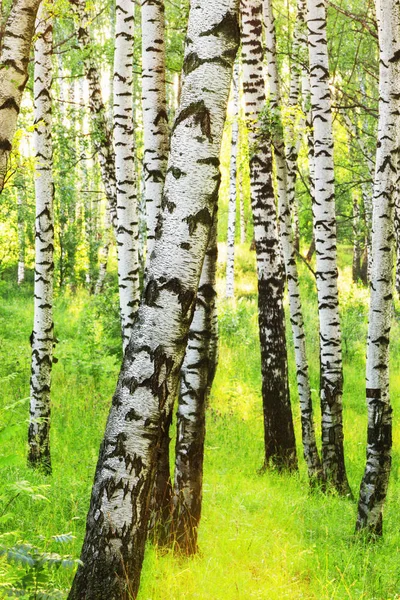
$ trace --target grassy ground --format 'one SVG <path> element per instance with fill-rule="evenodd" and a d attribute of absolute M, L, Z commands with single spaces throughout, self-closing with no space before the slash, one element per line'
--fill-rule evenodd
<path fill-rule="evenodd" d="M 299 444 L 300 471 L 297 475 L 256 474 L 262 463 L 263 450 L 254 258 L 244 247 L 238 248 L 236 301 L 223 301 L 224 247 L 220 251 L 220 364 L 208 412 L 203 514 L 199 536 L 200 554 L 193 559 L 183 559 L 149 546 L 144 566 L 140 600 L 233 599 L 351 599 L 386 600 L 400 598 L 400 535 L 398 527 L 399 483 L 399 427 L 400 355 L 399 316 L 394 310 L 391 365 L 394 411 L 394 458 L 389 497 L 385 512 L 383 540 L 369 547 L 353 537 L 356 509 L 355 501 L 309 491 Z M 0 545 L 11 546 L 19 541 L 29 542 L 44 550 L 79 556 L 97 453 L 118 371 L 119 353 L 117 297 L 112 284 L 102 299 L 91 299 L 84 293 L 58 296 L 55 311 L 58 363 L 54 366 L 53 395 L 52 452 L 54 475 L 49 479 L 25 467 L 30 350 L 28 341 L 32 319 L 31 285 L 27 283 L 20 290 L 6 281 L 0 281 L 0 478 Z M 350 284 L 351 254 L 342 248 L 340 280 L 345 368 L 345 438 L 348 475 L 356 498 L 365 459 L 366 418 L 364 390 L 367 291 Z M 318 332 L 314 281 L 306 270 L 302 277 L 312 379 L 318 419 Z M 46 587 L 60 590 L 60 598 L 64 597 L 74 572 L 63 569 L 52 572 Z M 293 364 L 293 346 L 289 343 L 291 386 L 297 438 L 300 442 L 300 424 Z M 0 583 L 11 583 L 25 572 L 23 568 L 10 567 L 3 558 L 0 562 Z M 69 532 L 77 537 L 60 545 L 52 536 Z"/>

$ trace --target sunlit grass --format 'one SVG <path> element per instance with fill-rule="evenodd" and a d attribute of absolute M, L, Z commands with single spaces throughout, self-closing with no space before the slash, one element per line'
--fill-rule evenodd
<path fill-rule="evenodd" d="M 398 529 L 400 434 L 399 426 L 400 355 L 399 312 L 394 312 L 392 339 L 391 377 L 394 412 L 394 445 L 392 477 L 384 519 L 385 537 L 371 547 L 354 538 L 356 501 L 309 491 L 300 442 L 300 418 L 298 409 L 292 340 L 288 335 L 291 392 L 298 447 L 300 470 L 296 475 L 257 474 L 263 460 L 263 439 L 260 366 L 258 343 L 255 258 L 246 245 L 236 248 L 237 275 L 235 300 L 224 299 L 225 248 L 221 243 L 218 285 L 221 341 L 219 367 L 208 410 L 204 481 L 203 515 L 199 535 L 200 554 L 188 560 L 149 546 L 143 572 L 140 600 L 192 599 L 227 600 L 335 599 L 394 600 L 400 592 L 400 535 Z M 0 533 L 13 532 L 9 539 L 29 541 L 44 549 L 60 551 L 51 536 L 71 531 L 77 538 L 61 550 L 79 557 L 95 465 L 120 361 L 116 288 L 113 283 L 100 301 L 79 290 L 78 295 L 64 294 L 57 297 L 55 314 L 58 342 L 55 353 L 59 360 L 53 371 L 53 415 L 51 435 L 54 474 L 50 479 L 26 468 L 27 402 L 0 413 L 0 427 L 6 424 L 10 433 L 1 442 L 0 457 L 15 454 L 17 463 L 1 468 L 0 513 L 11 496 L 6 484 L 25 479 L 36 485 L 47 484 L 47 502 L 20 495 L 8 506 L 9 519 L 0 520 Z M 365 462 L 366 420 L 365 393 L 365 354 L 369 292 L 352 283 L 348 249 L 340 252 L 341 270 L 340 282 L 345 380 L 344 403 L 346 461 L 352 491 L 356 497 Z M 32 317 L 32 291 L 29 283 L 18 290 L 15 285 L 4 281 L 0 283 L 0 406 L 5 406 L 29 395 L 30 348 L 29 341 Z M 318 425 L 318 322 L 315 283 L 305 266 L 300 265 L 302 290 L 316 417 Z M 60 570 L 54 576 L 54 585 L 67 591 L 73 573 Z M 0 583 L 7 578 L 7 569 L 0 560 Z"/>

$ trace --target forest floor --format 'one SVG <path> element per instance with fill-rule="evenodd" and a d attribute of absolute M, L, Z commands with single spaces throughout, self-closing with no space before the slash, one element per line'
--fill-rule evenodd
<path fill-rule="evenodd" d="M 400 309 L 394 310 L 391 352 L 392 399 L 394 406 L 394 451 L 390 489 L 384 517 L 384 538 L 371 545 L 353 537 L 357 501 L 309 490 L 300 443 L 300 420 L 297 399 L 292 341 L 289 342 L 291 391 L 297 438 L 300 469 L 297 475 L 257 474 L 263 458 L 263 442 L 254 257 L 244 246 L 237 249 L 236 301 L 224 301 L 224 250 L 221 246 L 219 271 L 220 351 L 219 367 L 208 410 L 204 481 L 203 515 L 199 535 L 199 554 L 191 560 L 148 546 L 139 600 L 223 600 L 342 599 L 393 600 L 400 597 L 399 471 L 400 467 Z M 26 468 L 26 447 L 30 362 L 29 336 L 32 328 L 32 281 L 19 288 L 6 277 L 0 283 L 0 547 L 10 548 L 21 542 L 32 544 L 44 552 L 54 552 L 79 557 L 94 471 L 105 421 L 119 368 L 120 354 L 117 287 L 112 276 L 102 297 L 90 298 L 83 290 L 74 295 L 67 291 L 57 296 L 55 315 L 57 343 L 53 379 L 53 410 L 51 434 L 53 474 L 50 478 Z M 340 249 L 340 284 L 345 374 L 344 407 L 346 463 L 353 494 L 356 499 L 365 461 L 366 425 L 365 386 L 365 359 L 368 292 L 351 283 L 351 250 Z M 0 598 L 8 597 L 4 585 L 52 590 L 48 598 L 65 597 L 74 573 L 69 569 L 41 570 L 39 560 L 29 565 L 28 549 L 20 549 L 20 562 L 10 567 L 4 556 L 0 561 Z M 317 424 L 318 420 L 318 328 L 315 284 L 310 273 L 303 266 L 301 276 Z M 52 536 L 73 533 L 61 543 Z M 32 591 L 23 597 L 36 598 Z"/>

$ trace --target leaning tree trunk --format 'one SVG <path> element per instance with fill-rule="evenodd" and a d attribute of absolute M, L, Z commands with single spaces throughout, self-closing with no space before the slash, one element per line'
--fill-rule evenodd
<path fill-rule="evenodd" d="M 29 450 L 28 455 L 28 464 L 41 468 L 46 472 L 51 472 L 50 441 L 50 402 L 51 374 L 53 358 L 54 329 L 53 322 L 54 226 L 53 210 L 54 188 L 52 172 L 52 121 L 51 114 L 52 104 L 50 92 L 52 81 L 52 20 L 48 11 L 49 3 L 42 5 L 38 13 L 36 32 L 34 78 L 35 124 L 34 138 L 35 150 L 35 180 L 36 212 L 35 233 L 36 237 L 35 256 L 34 309 L 34 325 L 31 337 L 32 355 L 30 390 L 30 417 L 28 437 Z"/>
<path fill-rule="evenodd" d="M 249 130 L 249 143 L 251 151 L 250 164 L 250 178 L 256 252 L 257 256 L 259 327 L 261 354 L 263 408 L 264 414 L 265 456 L 265 467 L 271 464 L 279 468 L 297 468 L 296 448 L 289 394 L 283 296 L 285 279 L 278 234 L 277 216 L 272 181 L 272 158 L 269 140 L 261 131 L 261 113 L 265 104 L 263 69 L 262 26 L 262 9 L 261 0 L 241 0 L 242 24 L 242 45 L 243 85 L 245 104 L 245 115 Z"/>
<path fill-rule="evenodd" d="M 324 477 L 328 485 L 334 487 L 340 494 L 348 494 L 350 490 L 347 479 L 344 457 L 342 411 L 343 378 L 341 340 L 337 279 L 338 275 L 337 266 L 336 227 L 333 152 L 332 117 L 329 84 L 329 71 L 327 49 L 325 0 L 307 0 L 308 12 L 307 19 L 309 35 L 310 79 L 311 103 L 314 133 L 315 163 L 315 200 L 313 204 L 316 251 L 316 271 L 320 328 L 320 348 L 321 380 L 320 389 L 322 424 L 322 461 Z"/>
<path fill-rule="evenodd" d="M 389 392 L 389 343 L 393 286 L 392 282 L 394 234 L 393 227 L 393 218 L 395 198 L 396 169 L 398 160 L 399 124 L 399 109 L 400 25 L 400 0 L 378 0 L 377 4 L 380 62 L 378 141 L 373 203 L 373 217 L 372 250 L 374 258 L 372 268 L 366 376 L 366 394 L 368 414 L 367 457 L 365 472 L 361 484 L 356 528 L 374 534 L 382 535 L 382 511 L 387 492 L 391 463 L 392 431 L 392 411 Z"/>
<path fill-rule="evenodd" d="M 9 156 L 12 148 L 12 142 L 16 128 L 23 92 L 29 76 L 28 71 L 30 53 L 34 31 L 36 16 L 41 0 L 14 0 L 4 31 L 1 41 L 0 54 L 0 194 L 3 189 L 7 177 Z"/>
<path fill-rule="evenodd" d="M 237 169 L 238 131 L 239 87 L 239 63 L 237 62 L 235 66 L 232 84 L 232 95 L 233 109 L 232 122 L 231 145 L 230 174 L 229 202 L 228 213 L 227 253 L 226 276 L 226 290 L 225 295 L 228 299 L 234 297 L 234 268 L 235 246 L 236 217 L 237 207 Z"/>
<path fill-rule="evenodd" d="M 173 128 L 170 157 L 159 224 L 159 234 L 149 261 L 141 305 L 125 355 L 99 455 L 81 558 L 83 563 L 77 570 L 69 600 L 117 600 L 137 595 L 147 532 L 148 506 L 160 436 L 161 416 L 170 414 L 184 356 L 189 328 L 193 316 L 198 285 L 211 227 L 216 208 L 220 181 L 219 155 L 233 65 L 239 41 L 238 14 L 238 0 L 192 0 L 189 20 L 184 63 L 184 79 L 180 105 Z"/>
<path fill-rule="evenodd" d="M 157 221 L 160 210 L 168 157 L 169 143 L 168 120 L 166 98 L 165 33 L 165 15 L 164 0 L 142 0 L 142 86 L 144 146 L 143 166 L 145 179 L 145 198 L 147 214 L 147 250 L 149 257 L 152 251 L 156 234 Z"/>
<path fill-rule="evenodd" d="M 197 295 L 195 314 L 190 328 L 188 344 L 182 368 L 177 420 L 174 496 L 174 510 L 171 530 L 173 542 L 183 554 L 190 555 L 197 553 L 198 528 L 201 516 L 206 407 L 214 376 L 216 355 L 212 348 L 215 341 L 213 330 L 216 308 L 217 227 L 217 221 L 215 217 L 203 267 Z"/>
<path fill-rule="evenodd" d="M 291 206 L 289 202 L 289 197 L 293 202 L 293 194 L 288 194 L 289 180 L 286 160 L 282 121 L 280 107 L 282 102 L 276 56 L 276 47 L 275 26 L 271 0 L 264 0 L 264 14 L 266 30 L 266 50 L 268 67 L 269 89 L 269 108 L 272 113 L 275 126 L 271 133 L 271 140 L 274 150 L 277 179 L 280 232 L 287 279 L 290 311 L 290 318 L 292 327 L 297 374 L 297 381 L 300 403 L 304 457 L 307 464 L 310 483 L 321 477 L 321 465 L 316 442 L 313 414 L 312 398 L 307 359 L 305 334 L 298 273 L 296 261 L 296 251 L 291 220 Z M 290 186 L 294 185 L 291 180 Z"/>
<path fill-rule="evenodd" d="M 361 227 L 360 206 L 359 190 L 352 189 L 353 203 L 353 221 L 352 225 L 353 233 L 353 250 L 352 273 L 352 278 L 353 282 L 358 282 L 361 277 L 361 265 L 362 251 L 361 244 L 363 236 Z"/>
<path fill-rule="evenodd" d="M 114 64 L 114 133 L 116 172 L 117 212 L 117 240 L 119 295 L 123 345 L 124 351 L 130 338 L 139 302 L 138 226 L 137 185 L 135 163 L 135 140 L 133 116 L 133 50 L 134 28 L 134 0 L 118 0 L 116 7 L 116 30 Z"/>

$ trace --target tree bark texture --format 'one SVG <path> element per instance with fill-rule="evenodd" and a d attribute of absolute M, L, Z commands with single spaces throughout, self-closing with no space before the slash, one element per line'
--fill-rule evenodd
<path fill-rule="evenodd" d="M 349 493 L 344 457 L 342 411 L 343 378 L 340 321 L 339 317 L 336 226 L 333 150 L 332 119 L 329 83 L 329 70 L 327 50 L 325 0 L 307 0 L 308 13 L 307 18 L 310 67 L 310 84 L 315 156 L 315 180 L 314 227 L 316 247 L 316 271 L 320 328 L 320 346 L 321 380 L 320 389 L 322 424 L 322 461 L 324 476 L 327 484 L 343 494 Z"/>
<path fill-rule="evenodd" d="M 272 158 L 270 140 L 261 132 L 261 113 L 265 104 L 265 90 L 263 72 L 262 23 L 262 7 L 261 0 L 241 0 L 243 85 L 245 104 L 245 115 L 249 130 L 250 162 L 250 178 L 255 242 L 257 258 L 259 327 L 261 359 L 265 446 L 265 466 L 273 465 L 278 468 L 297 468 L 296 449 L 289 393 L 284 311 L 283 307 L 284 275 L 278 232 L 277 215 L 272 180 Z"/>
<path fill-rule="evenodd" d="M 53 313 L 54 237 L 54 214 L 53 210 L 54 188 L 52 169 L 52 101 L 51 96 L 52 74 L 52 19 L 47 9 L 49 3 L 41 5 L 38 13 L 36 31 L 38 36 L 35 46 L 34 82 L 35 126 L 34 136 L 35 158 L 35 190 L 36 202 L 35 243 L 34 321 L 33 330 L 31 337 L 32 355 L 30 390 L 30 418 L 28 436 L 28 463 L 47 472 L 51 472 L 50 441 L 50 399 L 54 336 Z"/>
<path fill-rule="evenodd" d="M 135 140 L 133 116 L 133 50 L 134 28 L 134 0 L 117 0 L 116 11 L 116 29 L 114 63 L 114 137 L 116 170 L 117 233 L 118 271 L 120 310 L 123 345 L 124 351 L 129 341 L 139 302 L 138 219 L 137 186 L 135 163 Z"/>
<path fill-rule="evenodd" d="M 169 144 L 168 118 L 166 101 L 165 30 L 165 15 L 164 0 L 142 0 L 142 103 L 143 111 L 144 151 L 143 165 L 145 181 L 145 196 L 147 216 L 147 252 L 150 257 L 153 247 L 156 234 L 157 221 L 160 210 L 168 158 Z"/>
<path fill-rule="evenodd" d="M 40 0 L 15 0 L 13 4 L 7 21 L 1 42 L 0 55 L 0 194 L 3 189 L 7 177 L 8 161 L 11 150 L 23 93 L 29 76 L 28 71 L 29 59 L 37 12 L 40 4 Z"/>
<path fill-rule="evenodd" d="M 113 143 L 113 137 L 107 119 L 107 113 L 102 97 L 100 77 L 95 61 L 91 54 L 91 41 L 88 28 L 90 19 L 86 7 L 86 0 L 69 0 L 76 17 L 76 27 L 79 46 L 84 54 L 84 64 L 86 76 L 89 84 L 89 104 L 93 133 L 94 146 L 98 154 L 103 183 L 108 203 L 111 222 L 115 231 L 117 226 L 115 157 Z"/>
<path fill-rule="evenodd" d="M 234 298 L 234 268 L 235 246 L 236 217 L 237 207 L 237 169 L 238 139 L 239 127 L 238 120 L 239 98 L 239 64 L 237 63 L 234 69 L 234 73 L 232 83 L 232 100 L 233 108 L 232 121 L 231 144 L 230 177 L 228 217 L 227 248 L 226 281 L 226 289 L 225 296 L 228 298 Z"/>
<path fill-rule="evenodd" d="M 189 334 L 189 338 L 184 361 L 181 371 L 181 379 L 177 418 L 177 428 L 174 489 L 174 510 L 171 531 L 175 544 L 183 554 L 190 555 L 197 552 L 197 539 L 201 513 L 206 411 L 207 402 L 216 370 L 216 355 L 214 346 L 218 341 L 213 330 L 216 311 L 216 296 L 217 236 L 217 219 L 215 218 L 212 228 L 197 295 L 195 311 Z"/>
<path fill-rule="evenodd" d="M 399 111 L 400 23 L 400 0 L 377 0 L 380 65 L 378 140 L 373 202 L 373 218 L 372 247 L 373 257 L 367 355 L 366 382 L 366 396 L 368 411 L 367 455 L 366 466 L 361 484 L 356 528 L 365 530 L 372 534 L 382 534 L 382 511 L 387 492 L 391 463 L 392 433 L 392 411 L 389 392 L 389 342 L 391 318 L 393 284 L 392 280 L 394 235 L 393 226 L 396 174 L 399 146 Z"/>
<path fill-rule="evenodd" d="M 69 596 L 70 600 L 124 600 L 137 595 L 147 532 L 148 508 L 160 435 L 161 416 L 170 414 L 183 360 L 203 262 L 217 202 L 220 179 L 219 155 L 233 65 L 239 40 L 238 0 L 192 0 L 188 28 L 184 65 L 185 74 L 180 103 L 173 129 L 169 162 L 156 241 L 148 266 L 141 304 L 124 359 L 100 451 L 87 521 L 86 535 L 81 556 L 84 565 L 79 567 Z"/>
<path fill-rule="evenodd" d="M 271 140 L 274 151 L 276 169 L 280 231 L 281 241 L 285 265 L 289 299 L 290 315 L 294 344 L 297 375 L 297 381 L 301 414 L 303 451 L 308 470 L 310 481 L 315 481 L 321 477 L 321 465 L 316 442 L 313 414 L 311 387 L 309 377 L 304 322 L 303 318 L 294 238 L 292 229 L 291 208 L 293 204 L 294 195 L 288 193 L 289 183 L 288 170 L 286 160 L 281 111 L 280 108 L 282 101 L 280 89 L 280 80 L 277 66 L 275 26 L 271 0 L 264 0 L 264 17 L 266 29 L 266 50 L 268 69 L 269 91 L 269 109 L 273 116 L 274 127 L 271 133 Z"/>

